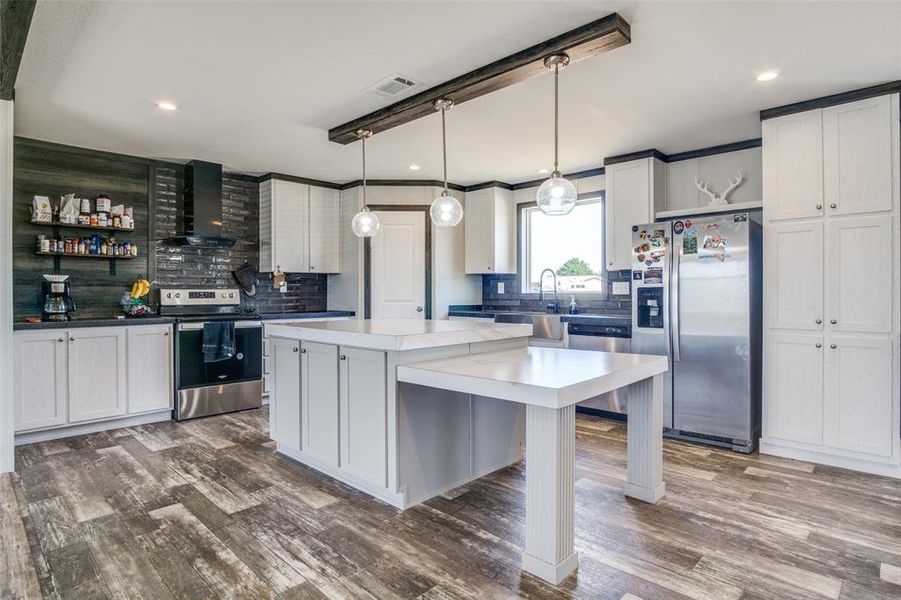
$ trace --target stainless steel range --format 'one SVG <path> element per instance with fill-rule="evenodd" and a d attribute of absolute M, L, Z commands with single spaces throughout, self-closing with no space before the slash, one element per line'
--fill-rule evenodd
<path fill-rule="evenodd" d="M 176 317 L 175 360 L 175 376 L 176 396 L 174 419 L 182 420 L 255 408 L 261 406 L 262 390 L 262 323 L 258 314 L 242 310 L 240 303 L 240 291 L 234 288 L 216 289 L 183 289 L 165 288 L 161 290 L 160 315 Z M 219 324 L 225 322 L 234 323 L 234 351 L 229 358 L 208 363 L 204 356 L 204 337 L 208 324 Z"/>

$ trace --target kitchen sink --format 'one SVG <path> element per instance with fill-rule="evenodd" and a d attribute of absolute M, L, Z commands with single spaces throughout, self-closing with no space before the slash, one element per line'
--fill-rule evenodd
<path fill-rule="evenodd" d="M 494 320 L 497 323 L 533 324 L 533 332 L 531 340 L 539 343 L 534 345 L 545 345 L 540 342 L 549 342 L 554 345 L 565 345 L 566 331 L 566 325 L 561 320 L 560 315 L 554 314 L 531 312 L 510 312 L 506 313 L 496 313 Z"/>

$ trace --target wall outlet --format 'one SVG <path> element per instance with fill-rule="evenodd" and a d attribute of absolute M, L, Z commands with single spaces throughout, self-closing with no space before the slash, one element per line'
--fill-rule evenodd
<path fill-rule="evenodd" d="M 630 281 L 619 281 L 612 283 L 612 295 L 630 295 Z"/>
<path fill-rule="evenodd" d="M 503 282 L 497 282 L 497 293 L 500 294 L 504 294 L 505 292 L 505 283 Z"/>

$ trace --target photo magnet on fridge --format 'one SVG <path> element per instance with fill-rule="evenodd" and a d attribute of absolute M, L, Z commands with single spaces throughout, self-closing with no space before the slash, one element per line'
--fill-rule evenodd
<path fill-rule="evenodd" d="M 683 233 L 684 227 L 684 223 L 681 221 L 676 221 L 673 225 L 673 231 L 675 234 L 679 234 Z"/>

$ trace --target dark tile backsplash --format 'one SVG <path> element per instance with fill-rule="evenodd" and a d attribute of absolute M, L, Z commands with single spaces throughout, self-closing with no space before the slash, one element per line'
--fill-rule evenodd
<path fill-rule="evenodd" d="M 520 277 L 517 273 L 508 275 L 482 275 L 482 301 L 484 310 L 510 310 L 543 311 L 547 308 L 533 295 L 524 296 L 521 291 Z M 631 280 L 631 270 L 622 271 L 607 271 L 608 294 L 606 298 L 599 294 L 576 294 L 576 300 L 580 313 L 597 314 L 605 314 L 615 316 L 631 316 L 631 295 L 617 296 L 612 295 L 612 282 Z M 563 292 L 558 295 L 560 312 L 567 312 L 571 295 Z M 497 294 L 497 282 L 504 282 L 505 293 Z M 545 292 L 546 302 L 553 300 L 553 293 Z"/>

